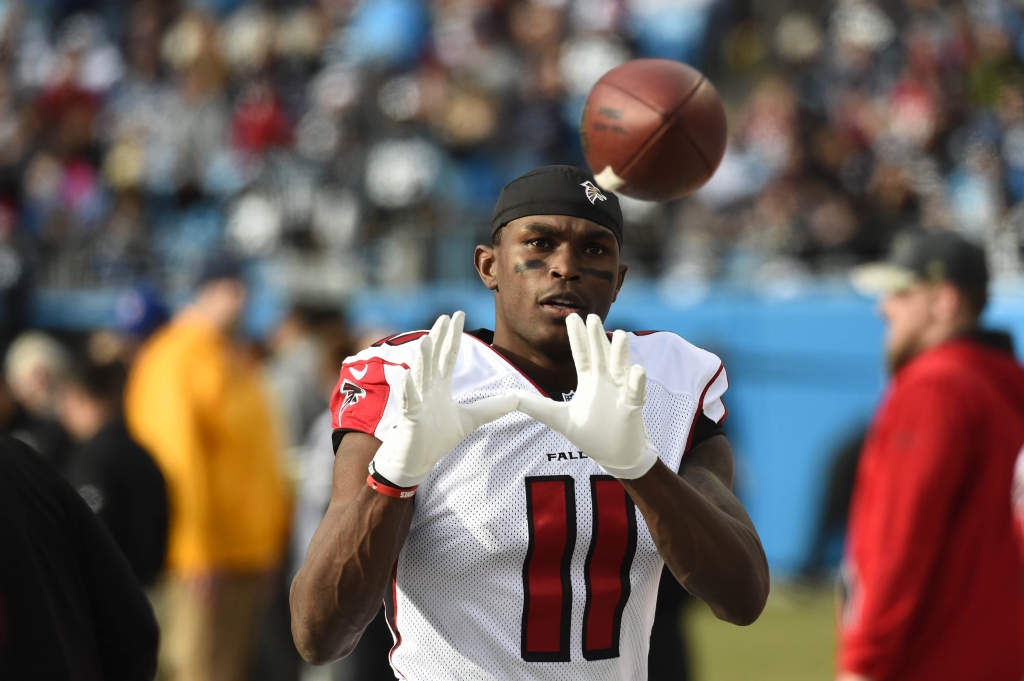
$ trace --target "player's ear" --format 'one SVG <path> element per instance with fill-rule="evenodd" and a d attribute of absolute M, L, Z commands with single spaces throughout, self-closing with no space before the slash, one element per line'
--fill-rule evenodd
<path fill-rule="evenodd" d="M 619 265 L 618 275 L 612 302 L 615 302 L 618 294 L 624 282 L 625 276 L 628 269 L 628 265 L 624 264 Z"/>
<path fill-rule="evenodd" d="M 479 276 L 487 288 L 493 291 L 497 290 L 498 285 L 496 273 L 496 253 L 493 247 L 478 245 L 475 250 L 474 257 L 474 263 Z"/>

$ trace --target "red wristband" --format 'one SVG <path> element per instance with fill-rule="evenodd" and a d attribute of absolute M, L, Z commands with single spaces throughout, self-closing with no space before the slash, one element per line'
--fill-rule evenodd
<path fill-rule="evenodd" d="M 398 488 L 386 485 L 375 479 L 372 474 L 367 477 L 367 483 L 370 488 L 386 496 L 399 499 L 406 499 L 414 497 L 419 486 L 408 488 Z"/>

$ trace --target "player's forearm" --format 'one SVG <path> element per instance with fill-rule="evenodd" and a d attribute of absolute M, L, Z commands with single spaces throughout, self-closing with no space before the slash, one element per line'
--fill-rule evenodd
<path fill-rule="evenodd" d="M 707 603 L 718 618 L 735 624 L 746 625 L 754 622 L 763 610 L 769 590 L 769 573 L 766 559 L 757 533 L 742 507 L 731 494 L 718 494 L 722 490 L 729 492 L 712 473 L 700 471 L 690 475 L 691 481 L 682 478 L 659 461 L 647 474 L 635 480 L 621 480 L 624 486 L 642 513 L 660 553 L 675 577 L 691 593 Z"/>
<path fill-rule="evenodd" d="M 324 664 L 348 655 L 354 648 L 366 627 L 379 611 L 394 564 L 405 541 L 413 511 L 413 499 L 392 499 L 365 486 L 345 508 L 330 509 L 314 535 L 306 560 L 292 584 L 290 596 L 293 638 L 302 657 L 312 664 Z"/>

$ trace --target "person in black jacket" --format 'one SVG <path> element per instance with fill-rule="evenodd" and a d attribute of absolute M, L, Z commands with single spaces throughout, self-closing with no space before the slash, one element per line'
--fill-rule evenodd
<path fill-rule="evenodd" d="M 105 524 L 131 565 L 138 580 L 145 586 L 153 585 L 163 566 L 167 539 L 168 517 L 166 486 L 161 472 L 149 454 L 131 438 L 122 420 L 121 397 L 125 373 L 119 364 L 95 365 L 87 362 L 72 372 L 59 391 L 58 412 L 63 425 L 79 443 L 67 462 L 64 475 L 90 507 Z"/>
<path fill-rule="evenodd" d="M 25 443 L 0 435 L 0 640 L 0 679 L 7 681 L 144 681 L 154 678 L 159 633 L 150 605 L 131 568 L 102 523 L 95 516 L 79 495 Z"/>

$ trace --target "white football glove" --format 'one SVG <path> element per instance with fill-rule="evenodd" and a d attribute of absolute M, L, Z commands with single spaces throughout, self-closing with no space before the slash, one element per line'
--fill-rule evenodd
<path fill-rule="evenodd" d="M 465 315 L 460 310 L 450 318 L 446 315 L 440 317 L 426 336 L 421 339 L 409 370 L 403 374 L 400 386 L 400 415 L 397 424 L 387 431 L 370 467 L 397 487 L 414 487 L 430 473 L 436 463 L 462 440 L 482 425 L 505 415 L 516 408 L 518 399 L 511 394 L 488 397 L 466 405 L 457 404 L 451 397 L 451 381 L 462 335 Z"/>
<path fill-rule="evenodd" d="M 646 399 L 646 376 L 642 366 L 630 366 L 627 334 L 621 330 L 615 331 L 610 344 L 598 315 L 589 315 L 586 326 L 578 315 L 572 314 L 566 320 L 569 341 L 578 376 L 577 388 L 571 402 L 558 402 L 524 391 L 516 391 L 519 401 L 518 409 L 561 434 L 596 462 L 610 475 L 624 479 L 635 479 L 645 474 L 657 461 L 659 452 L 647 438 L 642 416 L 642 409 Z"/>

